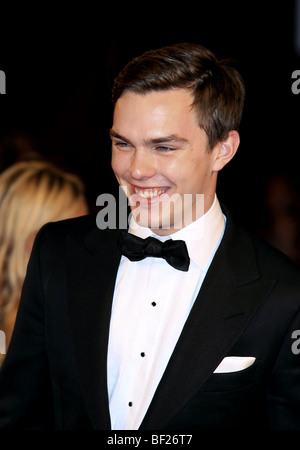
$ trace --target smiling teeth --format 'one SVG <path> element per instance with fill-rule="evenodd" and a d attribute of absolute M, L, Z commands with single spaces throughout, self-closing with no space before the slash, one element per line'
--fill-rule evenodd
<path fill-rule="evenodd" d="M 144 198 L 152 198 L 158 196 L 162 194 L 167 190 L 165 189 L 154 189 L 142 190 L 135 188 L 135 192 L 140 196 Z"/>

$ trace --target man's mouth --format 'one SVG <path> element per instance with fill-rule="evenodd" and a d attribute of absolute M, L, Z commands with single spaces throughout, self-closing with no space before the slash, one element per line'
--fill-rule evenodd
<path fill-rule="evenodd" d="M 134 192 L 140 196 L 141 197 L 147 199 L 151 199 L 159 196 L 166 192 L 168 189 L 168 187 L 158 188 L 139 188 L 134 186 Z"/>

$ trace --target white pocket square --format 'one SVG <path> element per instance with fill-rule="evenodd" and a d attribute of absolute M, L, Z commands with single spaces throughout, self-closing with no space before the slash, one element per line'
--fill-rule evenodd
<path fill-rule="evenodd" d="M 215 370 L 214 373 L 224 373 L 235 372 L 240 371 L 245 369 L 253 364 L 256 358 L 254 357 L 245 357 L 231 356 L 229 357 L 225 357 L 218 366 Z"/>

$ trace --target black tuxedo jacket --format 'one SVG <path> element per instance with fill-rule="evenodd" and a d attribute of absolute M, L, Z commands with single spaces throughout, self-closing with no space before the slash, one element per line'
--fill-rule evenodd
<path fill-rule="evenodd" d="M 228 213 L 225 233 L 155 395 L 141 425 L 141 429 L 163 430 L 188 429 L 300 429 L 300 358 L 292 333 L 300 328 L 300 279 L 298 267 L 276 250 L 236 227 Z M 14 333 L 0 376 L 0 428 L 110 429 L 106 360 L 111 309 L 115 280 L 121 255 L 116 247 L 118 230 L 98 230 L 94 217 L 88 216 L 47 225 L 39 232 L 32 252 Z M 255 363 L 246 369 L 230 373 L 213 373 L 217 366 L 226 356 L 251 356 L 256 358 Z"/>

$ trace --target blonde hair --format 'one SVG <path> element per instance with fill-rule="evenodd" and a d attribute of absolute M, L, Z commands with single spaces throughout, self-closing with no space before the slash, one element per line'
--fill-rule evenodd
<path fill-rule="evenodd" d="M 36 233 L 47 222 L 60 220 L 78 215 L 79 208 L 86 205 L 85 201 L 84 186 L 81 180 L 75 175 L 66 172 L 45 161 L 25 161 L 14 164 L 0 175 L 0 329 L 10 311 L 16 310 L 18 307 L 21 291 L 25 276 L 30 253 L 27 247 L 27 240 Z"/>

